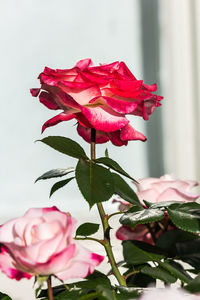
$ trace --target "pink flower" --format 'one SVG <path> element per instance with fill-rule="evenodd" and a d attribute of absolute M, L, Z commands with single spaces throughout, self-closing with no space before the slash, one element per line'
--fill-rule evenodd
<path fill-rule="evenodd" d="M 200 197 L 200 194 L 192 194 L 191 191 L 192 188 L 198 185 L 198 181 L 189 180 L 185 181 L 176 179 L 171 175 L 167 174 L 159 178 L 152 178 L 140 179 L 138 180 L 139 184 L 137 184 L 137 195 L 144 207 L 143 200 L 145 200 L 154 203 L 165 201 L 193 201 Z M 154 244 L 150 234 L 146 226 L 142 224 L 136 226 L 132 229 L 131 227 L 122 225 L 116 232 L 116 237 L 121 240 L 137 240 L 149 243 Z M 113 202 L 120 202 L 119 209 L 121 211 L 127 211 L 131 206 L 129 202 L 118 200 L 113 200 Z M 169 218 L 167 212 L 165 218 L 161 221 L 166 229 L 166 231 L 172 230 L 176 229 L 174 225 L 169 225 Z M 156 239 L 164 232 L 159 227 L 154 233 Z"/>
<path fill-rule="evenodd" d="M 157 88 L 156 84 L 148 86 L 141 80 L 137 80 L 128 68 L 124 62 L 115 62 L 107 65 L 93 66 L 91 59 L 85 59 L 80 61 L 71 69 L 59 70 L 61 69 L 54 70 L 46 67 L 39 77 L 41 84 L 41 88 L 31 89 L 31 93 L 35 97 L 39 96 L 39 100 L 48 108 L 54 110 L 62 110 L 61 113 L 46 122 L 43 126 L 42 132 L 48 127 L 53 126 L 62 121 L 70 120 L 75 118 L 78 122 L 77 130 L 80 136 L 84 138 L 87 142 L 90 142 L 90 132 L 92 127 L 97 130 L 97 143 L 104 143 L 110 140 L 115 145 L 119 146 L 126 145 L 129 140 L 138 140 L 145 141 L 146 137 L 141 133 L 132 128 L 125 116 L 127 114 L 140 116 L 147 120 L 149 115 L 152 114 L 155 108 L 161 105 L 160 100 L 164 98 L 153 94 Z"/>
<path fill-rule="evenodd" d="M 150 178 L 142 179 L 138 180 L 139 184 L 137 186 L 138 190 L 137 195 L 140 200 L 141 201 L 146 200 L 150 202 L 155 203 L 163 201 L 193 201 L 200 197 L 200 194 L 192 194 L 191 191 L 192 188 L 198 185 L 198 181 L 188 180 L 179 180 L 174 178 L 174 176 L 170 175 L 167 174 L 159 178 Z"/>
<path fill-rule="evenodd" d="M 55 206 L 50 208 L 33 208 L 28 210 L 23 217 L 13 219 L 7 222 L 0 227 L 0 243 L 2 244 L 0 256 L 0 269 L 9 277 L 18 280 L 22 278 L 30 278 L 35 275 L 48 275 L 52 274 L 62 280 L 74 278 L 83 278 L 92 273 L 97 265 L 101 263 L 103 257 L 97 254 L 91 252 L 77 243 L 72 237 L 76 220 L 68 213 L 60 212 Z"/>
<path fill-rule="evenodd" d="M 144 224 L 140 224 L 135 226 L 134 230 L 133 230 L 128 226 L 122 226 L 117 230 L 116 235 L 117 239 L 122 240 L 136 240 L 145 242 L 151 244 L 153 244 L 153 241 L 148 229 Z"/>

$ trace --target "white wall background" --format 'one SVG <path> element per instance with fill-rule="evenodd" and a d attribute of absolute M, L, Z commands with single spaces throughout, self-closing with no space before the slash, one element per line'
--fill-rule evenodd
<path fill-rule="evenodd" d="M 160 7 L 161 37 L 161 63 L 162 85 L 163 93 L 165 96 L 165 102 L 163 111 L 164 133 L 164 151 L 165 167 L 167 172 L 173 172 L 178 177 L 184 179 L 196 179 L 200 182 L 200 123 L 199 119 L 200 111 L 200 59 L 199 55 L 200 51 L 200 0 L 177 0 L 173 1 L 165 0 L 159 1 Z"/>
<path fill-rule="evenodd" d="M 140 32 L 137 0 L 103 0 L 99 1 L 89 0 L 6 0 L 0 2 L 0 37 L 1 41 L 0 56 L 1 103 L 0 120 L 1 124 L 0 137 L 1 141 L 0 156 L 0 192 L 1 196 L 0 223 L 12 216 L 20 216 L 30 207 L 39 207 L 56 205 L 61 209 L 68 211 L 81 221 L 85 216 L 89 215 L 88 206 L 78 192 L 74 182 L 61 191 L 57 192 L 49 201 L 48 196 L 52 182 L 39 182 L 34 186 L 34 180 L 40 175 L 51 168 L 74 166 L 76 161 L 58 153 L 43 145 L 34 141 L 41 138 L 40 132 L 42 124 L 48 119 L 56 114 L 40 104 L 38 100 L 32 97 L 29 92 L 29 87 L 39 87 L 38 75 L 46 65 L 53 68 L 71 68 L 79 59 L 91 57 L 95 64 L 102 63 L 107 63 L 117 60 L 124 60 L 138 79 L 142 79 L 140 48 Z M 146 152 L 147 146 L 140 142 L 131 142 L 129 146 L 120 148 L 108 145 L 111 156 L 136 178 L 147 176 Z M 26 300 L 29 289 L 33 294 L 27 299 L 34 299 L 32 287 L 32 282 L 23 279 L 20 283 L 7 279 L 5 275 L 0 275 L 0 290 L 7 292 L 16 300 Z M 75 121 L 70 121 L 56 126 L 46 131 L 44 135 L 63 135 L 79 141 L 84 148 L 89 152 L 89 145 L 79 138 L 73 125 Z M 137 129 L 144 133 L 144 121 L 131 117 L 131 124 Z M 105 145 L 98 147 L 97 154 L 102 154 L 105 149 Z M 91 221 L 96 215 L 95 209 L 91 210 Z M 111 204 L 106 206 L 111 211 Z"/>
<path fill-rule="evenodd" d="M 98 2 L 91 0 L 78 1 L 54 0 L 25 0 L 15 1 L 10 0 L 1 2 L 0 16 L 1 56 L 1 119 L 1 175 L 0 190 L 2 199 L 1 216 L 9 214 L 22 214 L 25 208 L 32 206 L 50 205 L 55 204 L 60 205 L 67 209 L 70 201 L 70 210 L 82 206 L 81 198 L 72 182 L 65 192 L 58 192 L 49 202 L 48 195 L 52 182 L 40 182 L 35 185 L 33 183 L 36 177 L 51 168 L 72 166 L 76 164 L 74 160 L 64 156 L 39 143 L 33 144 L 35 140 L 41 138 L 41 127 L 44 122 L 56 113 L 47 109 L 39 103 L 38 99 L 31 97 L 29 87 L 39 87 L 38 75 L 46 65 L 53 68 L 63 68 L 72 67 L 79 59 L 91 57 L 96 64 L 100 62 L 111 62 L 117 60 L 125 61 L 137 77 L 141 78 L 140 36 L 138 25 L 137 1 L 129 0 L 125 2 L 115 0 Z M 146 147 L 142 142 L 131 142 L 128 147 L 121 148 L 108 145 L 111 152 L 111 156 L 119 161 L 123 167 L 137 178 L 146 176 L 146 162 L 144 158 Z M 73 125 L 75 121 L 70 121 L 58 125 L 51 129 L 47 129 L 44 135 L 62 135 L 70 137 L 80 142 L 87 151 L 89 151 L 89 145 L 79 138 Z M 144 133 L 144 121 L 139 122 L 137 118 L 131 117 L 131 124 Z M 98 154 L 102 154 L 107 144 L 99 147 Z"/>

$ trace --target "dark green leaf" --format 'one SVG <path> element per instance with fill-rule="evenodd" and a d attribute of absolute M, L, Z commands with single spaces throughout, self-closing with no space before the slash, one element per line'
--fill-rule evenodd
<path fill-rule="evenodd" d="M 74 300 L 81 299 L 79 298 L 85 294 L 85 292 L 84 292 L 80 289 L 75 289 L 73 290 L 68 291 L 66 290 L 63 292 L 54 297 L 55 300 Z"/>
<path fill-rule="evenodd" d="M 149 286 L 149 285 L 154 286 L 155 286 L 156 282 L 156 280 L 150 276 L 145 274 L 143 274 L 140 272 L 141 273 L 136 273 L 129 276 L 126 281 L 128 287 L 136 287 L 145 288 Z"/>
<path fill-rule="evenodd" d="M 160 202 L 151 204 L 151 208 L 165 208 L 173 204 L 181 204 L 185 202 L 175 201 L 162 201 L 164 202 Z"/>
<path fill-rule="evenodd" d="M 61 285 L 53 287 L 53 294 L 57 296 L 61 294 L 65 296 L 72 292 L 74 289 L 74 294 L 77 289 L 81 295 L 86 294 L 91 291 L 96 291 L 96 287 L 99 285 L 103 286 L 107 288 L 111 288 L 111 284 L 109 278 L 104 274 L 96 270 L 86 278 L 85 279 L 85 280 L 72 283 L 68 284 L 67 285 L 70 290 L 71 291 L 66 290 L 66 287 L 63 285 Z M 47 290 L 42 290 L 39 296 L 40 298 L 48 296 L 47 295 Z M 65 298 L 68 299 L 70 298 Z"/>
<path fill-rule="evenodd" d="M 168 283 L 172 283 L 176 282 L 177 279 L 169 273 L 169 272 L 158 266 L 159 267 L 154 267 L 146 266 L 140 271 L 143 273 L 152 277 L 156 279 L 160 279 L 160 280 L 165 282 Z"/>
<path fill-rule="evenodd" d="M 178 258 L 194 267 L 195 268 L 200 271 L 200 239 L 198 239 L 194 240 L 181 242 L 177 242 L 175 246 L 176 246 L 176 254 Z"/>
<path fill-rule="evenodd" d="M 194 202 L 190 203 L 182 204 L 173 204 L 168 207 L 167 210 L 171 220 L 177 227 L 181 229 L 189 232 L 200 233 L 200 215 L 199 217 L 200 209 L 200 205 Z"/>
<path fill-rule="evenodd" d="M 0 292 L 0 300 L 12 300 L 12 298 L 11 298 L 7 295 L 3 293 Z"/>
<path fill-rule="evenodd" d="M 159 254 L 154 252 L 154 248 L 155 250 L 157 249 L 150 245 L 147 245 L 148 249 L 147 251 L 144 250 L 140 248 L 135 245 L 135 241 L 125 241 L 122 243 L 123 247 L 123 253 L 125 261 L 129 264 L 137 265 L 138 264 L 142 264 L 151 261 L 156 261 L 161 259 L 165 257 L 164 256 L 163 254 Z M 140 243 L 137 244 L 140 245 Z"/>
<path fill-rule="evenodd" d="M 185 286 L 185 289 L 193 293 L 199 293 L 200 291 L 200 273 L 199 275 L 189 282 L 187 286 Z"/>
<path fill-rule="evenodd" d="M 87 159 L 87 157 L 84 150 L 83 149 L 78 143 L 68 138 L 67 138 L 60 136 L 49 136 L 41 140 L 40 141 L 46 144 L 56 150 L 62 153 L 72 157 L 80 159 L 80 158 Z"/>
<path fill-rule="evenodd" d="M 117 300 L 119 299 L 120 300 L 127 300 L 131 299 L 138 298 L 138 296 L 142 293 L 142 289 L 137 288 L 133 287 L 118 286 L 116 287 L 117 289 L 120 293 L 121 294 L 117 295 Z"/>
<path fill-rule="evenodd" d="M 98 285 L 97 287 L 97 291 L 99 291 L 101 295 L 101 298 L 99 299 L 105 300 L 103 299 L 108 300 L 114 300 L 113 293 L 112 289 L 109 288 L 102 285 Z"/>
<path fill-rule="evenodd" d="M 91 292 L 87 294 L 82 296 L 79 298 L 77 299 L 80 300 L 107 300 L 107 298 L 101 297 L 101 292 Z"/>
<path fill-rule="evenodd" d="M 74 171 L 75 171 L 75 168 L 69 168 L 65 169 L 57 168 L 59 169 L 54 169 L 47 172 L 42 175 L 35 180 L 35 183 L 40 180 L 43 180 L 57 177 L 61 177 Z"/>
<path fill-rule="evenodd" d="M 152 203 L 148 201 L 144 200 L 143 201 L 147 208 L 151 207 Z"/>
<path fill-rule="evenodd" d="M 108 157 L 102 157 L 100 158 L 95 160 L 95 162 L 102 164 L 103 164 L 108 167 L 123 175 L 127 177 L 135 182 L 138 182 L 126 172 L 122 169 L 118 163 L 112 159 Z"/>
<path fill-rule="evenodd" d="M 77 165 L 75 175 L 76 173 L 76 178 L 78 186 L 82 194 L 91 207 L 96 203 L 106 201 L 110 199 L 114 192 L 114 188 L 113 179 L 111 173 L 108 169 L 101 166 L 97 165 L 90 161 L 90 162 L 85 161 L 81 159 L 80 159 Z"/>
<path fill-rule="evenodd" d="M 130 213 L 128 212 L 123 215 L 119 220 L 121 224 L 129 226 L 134 226 L 138 224 L 144 224 L 158 221 L 164 218 L 165 215 L 164 212 L 158 209 L 146 209 L 139 211 Z"/>
<path fill-rule="evenodd" d="M 130 203 L 141 207 L 142 209 L 142 205 L 141 205 L 139 200 L 136 194 L 132 188 L 131 190 L 131 188 L 122 177 L 115 173 L 112 173 L 112 177 L 114 181 L 114 190 L 115 194 L 119 195 L 120 197 Z"/>
<path fill-rule="evenodd" d="M 51 197 L 53 193 L 64 186 L 68 183 L 73 179 L 76 177 L 70 177 L 70 178 L 57 182 L 52 186 L 49 197 Z"/>
<path fill-rule="evenodd" d="M 81 224 L 76 231 L 76 236 L 80 235 L 81 236 L 88 236 L 93 234 L 97 232 L 99 228 L 100 225 L 99 224 L 91 223 L 83 223 L 85 224 Z"/>
<path fill-rule="evenodd" d="M 166 232 L 165 232 L 158 238 L 156 242 L 156 246 L 167 251 L 171 253 L 172 256 L 177 256 L 176 245 L 178 243 L 190 241 L 198 238 L 198 236 L 194 234 L 184 231 L 183 231 L 179 229 L 174 229 L 176 230 L 170 230 Z"/>
<path fill-rule="evenodd" d="M 159 265 L 164 269 L 170 273 L 170 274 L 178 279 L 179 279 L 183 282 L 188 283 L 190 282 L 190 279 L 182 272 L 177 268 L 176 267 L 171 265 L 168 261 L 163 262 L 159 261 Z"/>

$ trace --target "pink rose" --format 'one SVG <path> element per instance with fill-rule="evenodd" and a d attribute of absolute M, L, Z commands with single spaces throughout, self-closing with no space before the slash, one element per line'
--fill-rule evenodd
<path fill-rule="evenodd" d="M 191 191 L 192 188 L 198 185 L 198 181 L 189 180 L 185 181 L 181 180 L 177 180 L 171 175 L 167 174 L 159 178 L 153 178 L 139 179 L 138 181 L 137 188 L 138 190 L 136 194 L 143 205 L 143 200 L 146 200 L 150 202 L 155 203 L 165 201 L 193 201 L 200 197 L 200 194 L 192 194 Z M 118 229 L 116 233 L 116 237 L 121 240 L 137 240 L 149 243 L 154 244 L 150 234 L 146 226 L 142 224 L 139 224 L 133 229 L 128 226 L 122 226 Z M 129 202 L 119 200 L 114 200 L 113 202 L 120 202 L 119 209 L 121 211 L 127 211 L 131 207 Z M 174 225 L 169 225 L 169 218 L 167 212 L 164 220 L 160 221 L 164 223 L 164 227 L 167 228 L 167 231 L 176 229 Z M 156 239 L 164 232 L 159 228 L 154 234 Z"/>
<path fill-rule="evenodd" d="M 137 195 L 140 200 L 141 201 L 146 200 L 150 202 L 155 203 L 163 201 L 193 201 L 200 197 L 200 194 L 192 194 L 191 191 L 192 188 L 198 185 L 198 181 L 188 180 L 179 180 L 174 178 L 174 176 L 170 175 L 167 174 L 159 178 L 150 178 L 142 179 L 138 180 L 139 184 L 137 186 L 138 190 Z"/>
<path fill-rule="evenodd" d="M 145 141 L 146 137 L 141 133 L 132 128 L 125 116 L 127 114 L 140 116 L 147 120 L 149 115 L 152 114 L 155 108 L 161 105 L 160 100 L 164 98 L 153 94 L 157 88 L 156 84 L 148 86 L 141 80 L 137 80 L 128 68 L 124 62 L 115 62 L 107 65 L 93 66 L 91 59 L 85 59 L 80 61 L 71 69 L 59 70 L 61 69 L 54 70 L 46 67 L 39 77 L 41 84 L 41 88 L 31 89 L 31 93 L 35 97 L 39 96 L 40 102 L 50 109 L 55 110 L 62 110 L 61 113 L 46 122 L 43 126 L 42 131 L 62 121 L 70 120 L 75 118 L 78 122 L 77 132 L 88 142 L 90 142 L 90 132 L 92 127 L 97 130 L 97 134 L 96 143 L 104 143 L 110 140 L 115 145 L 119 146 L 126 145 L 129 140 L 138 140 Z"/>
<path fill-rule="evenodd" d="M 77 243 L 72 237 L 76 220 L 68 213 L 60 212 L 55 206 L 50 208 L 33 208 L 28 210 L 23 217 L 10 220 L 0 227 L 0 243 L 2 244 L 0 256 L 0 269 L 9 277 L 18 280 L 25 277 L 28 279 L 35 275 L 48 275 L 52 274 L 62 280 L 74 278 L 83 278 L 92 273 L 95 267 L 103 260 L 102 256 L 91 252 Z"/>
<path fill-rule="evenodd" d="M 143 224 L 140 224 L 135 226 L 134 230 L 129 227 L 124 225 L 119 228 L 116 233 L 116 235 L 117 239 L 122 240 L 136 240 L 145 242 L 150 244 L 154 244 L 150 233 L 149 232 L 148 228 Z"/>

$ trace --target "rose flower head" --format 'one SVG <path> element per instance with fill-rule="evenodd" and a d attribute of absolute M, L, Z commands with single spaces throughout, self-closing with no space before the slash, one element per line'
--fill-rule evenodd
<path fill-rule="evenodd" d="M 181 180 L 177 179 L 172 175 L 167 174 L 158 178 L 147 178 L 138 180 L 139 184 L 137 184 L 137 195 L 141 202 L 144 200 L 146 200 L 150 202 L 155 203 L 163 201 L 193 201 L 200 197 L 200 194 L 194 194 L 190 192 L 192 188 L 198 185 L 198 182 L 193 180 Z"/>
<path fill-rule="evenodd" d="M 128 68 L 124 62 L 116 62 L 109 64 L 105 64 L 98 66 L 94 66 L 91 59 L 85 59 L 78 62 L 73 68 L 61 70 L 59 69 L 54 70 L 46 67 L 39 77 L 42 88 L 37 88 L 31 89 L 31 93 L 35 97 L 39 96 L 39 101 L 44 104 L 47 108 L 54 110 L 61 110 L 63 111 L 43 124 L 42 132 L 48 127 L 53 126 L 60 122 L 75 119 L 78 121 L 77 131 L 80 136 L 89 143 L 91 128 L 96 129 L 96 143 L 104 143 L 110 140 L 113 144 L 118 146 L 127 145 L 128 141 L 133 140 L 138 140 L 145 141 L 146 137 L 131 126 L 126 116 L 128 114 L 143 117 L 146 121 L 151 113 L 152 114 L 155 108 L 161 105 L 160 101 L 163 97 L 152 94 L 157 90 L 156 84 L 148 85 L 144 84 L 142 80 L 137 80 Z"/>
<path fill-rule="evenodd" d="M 9 277 L 18 280 L 22 278 L 30 278 L 36 275 L 53 275 L 62 280 L 74 278 L 83 278 L 92 273 L 95 267 L 103 260 L 103 256 L 91 252 L 87 249 L 79 245 L 77 241 L 72 238 L 76 221 L 69 213 L 60 212 L 55 206 L 50 208 L 32 208 L 27 211 L 23 217 L 13 219 L 0 226 L 0 241 L 1 245 L 0 260 L 0 269 Z"/>
<path fill-rule="evenodd" d="M 143 201 L 144 200 L 152 203 L 156 203 L 164 201 L 181 201 L 185 202 L 189 201 L 193 201 L 200 197 L 200 194 L 194 194 L 190 192 L 192 188 L 198 185 L 198 182 L 193 180 L 181 180 L 177 179 L 172 175 L 167 174 L 159 178 L 147 178 L 138 180 L 137 189 L 137 195 L 139 199 L 144 206 Z M 147 227 L 143 224 L 139 224 L 132 228 L 124 225 L 119 228 L 116 233 L 116 237 L 121 240 L 137 240 L 149 243 L 154 245 L 154 243 Z M 120 202 L 119 209 L 121 211 L 127 211 L 131 206 L 129 202 L 119 200 L 115 200 L 112 202 Z M 169 218 L 167 214 L 161 222 L 162 222 L 167 231 L 175 229 L 175 227 L 173 224 L 169 224 Z M 156 240 L 163 232 L 158 226 L 154 232 Z"/>

